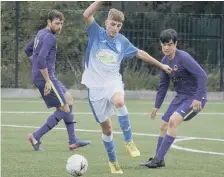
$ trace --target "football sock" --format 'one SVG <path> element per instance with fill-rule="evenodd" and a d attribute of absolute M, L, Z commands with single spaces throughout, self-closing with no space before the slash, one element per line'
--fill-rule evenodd
<path fill-rule="evenodd" d="M 164 158 L 166 154 L 170 148 L 175 139 L 175 137 L 170 136 L 166 134 L 162 142 L 158 151 L 156 155 L 156 158 L 160 160 L 164 160 Z"/>
<path fill-rule="evenodd" d="M 69 141 L 69 143 L 70 145 L 75 143 L 76 142 L 75 129 L 75 123 L 74 116 L 72 112 L 69 112 L 64 118 L 64 122 L 67 130 Z M 70 107 L 70 111 L 72 110 L 72 106 L 68 106 Z"/>
<path fill-rule="evenodd" d="M 106 150 L 108 154 L 108 157 L 110 162 L 114 162 L 117 161 L 116 153 L 115 149 L 115 145 L 112 133 L 110 136 L 108 136 L 104 134 L 102 134 L 102 139 Z"/>
<path fill-rule="evenodd" d="M 157 144 L 156 153 L 157 153 L 159 149 L 164 138 L 163 136 L 159 136 L 158 139 Z"/>
<path fill-rule="evenodd" d="M 128 111 L 125 105 L 122 107 L 117 109 L 118 121 L 121 129 L 123 133 L 124 141 L 126 142 L 130 142 L 132 139 L 132 131 L 130 123 Z"/>
<path fill-rule="evenodd" d="M 57 125 L 60 120 L 64 118 L 67 114 L 66 112 L 60 111 L 55 111 L 54 113 L 50 115 L 45 123 L 46 124 L 43 124 L 36 132 L 35 131 L 33 135 L 35 139 L 39 141 L 41 137 Z"/>

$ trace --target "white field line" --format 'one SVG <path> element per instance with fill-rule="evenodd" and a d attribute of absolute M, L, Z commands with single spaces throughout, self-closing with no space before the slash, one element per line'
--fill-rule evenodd
<path fill-rule="evenodd" d="M 43 111 L 1 111 L 0 113 L 3 114 L 49 114 L 53 112 Z M 224 115 L 224 112 L 202 112 L 198 115 Z M 150 112 L 146 113 L 148 112 L 129 112 L 130 115 L 150 115 Z M 92 115 L 92 112 L 73 112 L 77 115 Z M 162 115 L 165 113 L 157 113 L 157 115 Z"/>
<path fill-rule="evenodd" d="M 40 100 L 1 100 L 1 103 L 40 103 L 44 104 L 44 101 Z M 152 100 L 153 102 L 147 102 L 131 101 L 132 102 L 126 101 L 127 104 L 144 105 L 154 105 L 154 103 L 155 105 L 154 100 Z M 220 102 L 208 102 L 207 105 L 212 104 L 213 106 L 213 104 L 217 105 L 215 104 L 220 105 L 224 105 L 224 101 Z M 89 104 L 88 101 L 83 101 L 79 100 L 81 101 L 74 101 L 74 104 Z M 168 105 L 166 104 L 170 104 L 170 102 L 164 102 L 163 104 Z"/>
<path fill-rule="evenodd" d="M 195 149 L 186 148 L 175 145 L 176 142 L 191 140 L 204 140 L 215 141 L 219 141 L 224 142 L 224 139 L 211 138 L 201 137 L 193 137 L 181 136 L 176 137 L 181 139 L 176 139 L 174 143 L 171 147 L 175 149 L 191 152 L 207 154 L 218 155 L 224 155 L 224 153 L 208 151 L 204 151 Z M 0 126 L 4 127 L 21 128 L 28 128 L 33 129 L 37 129 L 40 128 L 36 126 L 20 125 L 9 125 L 3 124 Z M 80 129 L 76 129 L 76 131 L 85 132 L 97 133 L 101 133 L 101 131 L 99 130 Z M 145 136 L 156 137 L 159 135 L 155 134 L 137 133 L 133 133 L 133 135 L 140 136 Z M 53 129 L 60 130 L 65 130 L 65 128 L 62 128 L 56 127 Z M 122 132 L 115 131 L 112 133 L 117 134 L 122 134 Z"/>

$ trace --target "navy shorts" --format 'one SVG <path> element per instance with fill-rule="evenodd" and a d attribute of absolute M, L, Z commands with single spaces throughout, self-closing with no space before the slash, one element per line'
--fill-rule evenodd
<path fill-rule="evenodd" d="M 46 82 L 41 80 L 39 81 L 34 81 L 33 83 L 39 90 L 45 103 L 48 108 L 56 107 L 60 107 L 66 104 L 65 93 L 67 90 L 61 82 L 55 79 L 53 80 L 51 80 L 50 83 L 52 87 L 51 92 L 46 96 L 45 97 L 44 92 L 45 84 Z"/>
<path fill-rule="evenodd" d="M 177 97 L 175 97 L 170 104 L 166 112 L 162 118 L 165 122 L 169 122 L 169 120 L 171 116 L 174 112 L 177 112 L 183 117 L 184 121 L 190 120 L 198 114 L 198 112 L 194 112 L 192 108 L 190 108 L 190 107 L 192 103 L 195 98 L 193 97 L 192 97 L 185 99 Z M 202 101 L 202 107 L 203 109 L 205 105 L 207 101 L 208 100 L 204 99 Z"/>

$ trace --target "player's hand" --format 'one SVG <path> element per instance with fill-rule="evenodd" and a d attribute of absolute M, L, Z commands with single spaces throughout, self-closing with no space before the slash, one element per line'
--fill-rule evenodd
<path fill-rule="evenodd" d="M 168 65 L 164 64 L 162 66 L 162 70 L 163 70 L 167 73 L 171 73 L 172 69 L 172 67 L 171 69 Z"/>
<path fill-rule="evenodd" d="M 202 105 L 201 101 L 195 100 L 194 99 L 190 107 L 193 108 L 193 111 L 198 112 L 202 110 Z"/>
<path fill-rule="evenodd" d="M 45 85 L 44 92 L 44 96 L 45 96 L 49 94 L 52 88 L 51 84 L 49 83 L 51 82 L 46 82 Z"/>
<path fill-rule="evenodd" d="M 151 118 L 153 121 L 156 117 L 156 114 L 158 110 L 158 108 L 154 108 L 151 113 Z"/>

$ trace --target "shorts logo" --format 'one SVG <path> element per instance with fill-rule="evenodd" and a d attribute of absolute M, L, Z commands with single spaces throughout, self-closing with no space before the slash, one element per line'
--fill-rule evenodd
<path fill-rule="evenodd" d="M 185 114 L 185 113 L 182 109 L 181 112 Z"/>

